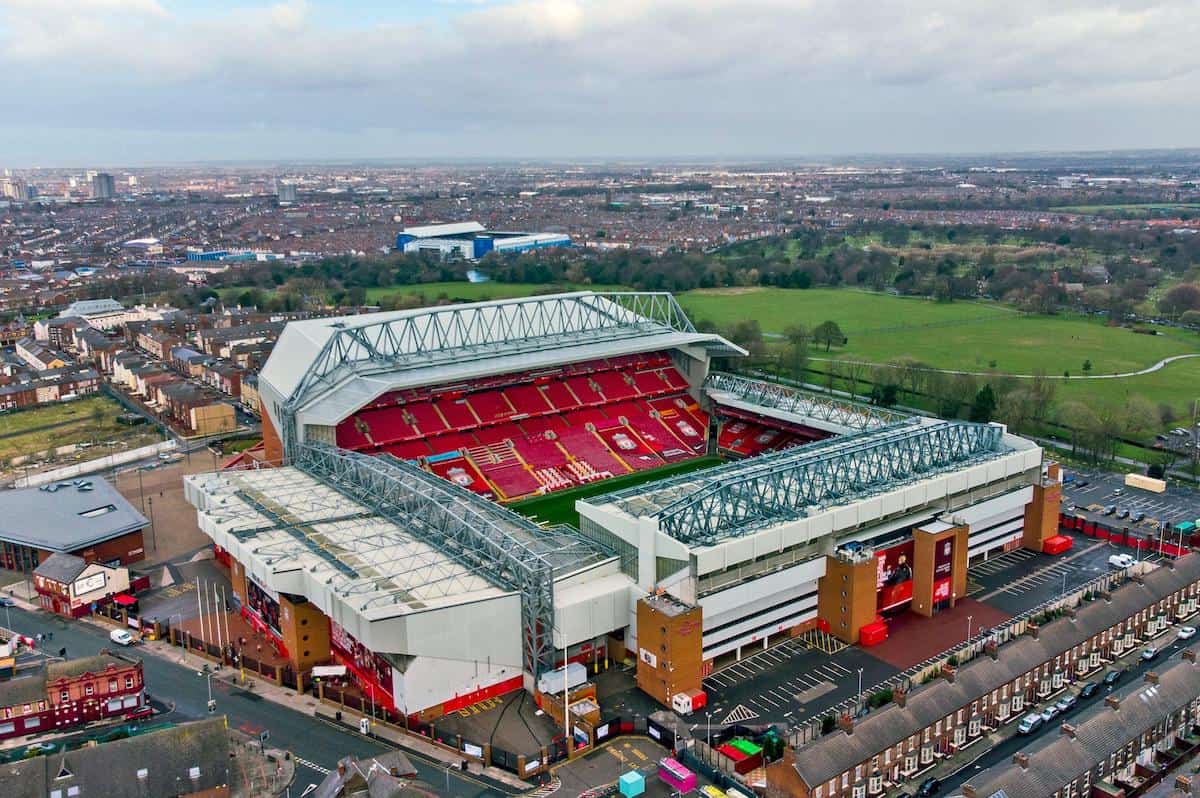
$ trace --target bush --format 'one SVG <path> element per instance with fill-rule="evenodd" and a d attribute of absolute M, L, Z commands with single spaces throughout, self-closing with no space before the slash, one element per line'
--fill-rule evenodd
<path fill-rule="evenodd" d="M 836 722 L 835 716 L 831 713 L 829 713 L 822 717 L 821 722 L 821 734 L 829 734 L 835 728 Z"/>
<path fill-rule="evenodd" d="M 889 703 L 893 700 L 893 690 L 890 688 L 885 688 L 876 692 L 870 696 L 867 703 L 872 708 L 877 708 L 885 705 Z"/>

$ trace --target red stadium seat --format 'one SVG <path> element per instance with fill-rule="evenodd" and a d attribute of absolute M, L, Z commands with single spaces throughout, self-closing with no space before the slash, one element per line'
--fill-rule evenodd
<path fill-rule="evenodd" d="M 434 402 L 452 430 L 466 430 L 471 429 L 479 425 L 479 419 L 475 416 L 467 402 L 463 399 L 439 399 Z"/>
<path fill-rule="evenodd" d="M 557 410 L 564 411 L 578 408 L 581 404 L 564 382 L 551 382 L 539 388 L 548 402 Z"/>
<path fill-rule="evenodd" d="M 603 372 L 593 376 L 593 380 L 599 388 L 606 401 L 611 402 L 636 396 L 638 391 L 626 381 L 624 373 L 620 372 Z"/>
<path fill-rule="evenodd" d="M 490 424 L 507 419 L 515 412 L 502 393 L 498 391 L 484 391 L 470 394 L 467 399 L 476 415 L 484 425 Z"/>
<path fill-rule="evenodd" d="M 576 376 L 568 378 L 565 382 L 577 399 L 579 404 L 586 406 L 595 406 L 607 402 L 606 398 L 593 387 L 592 376 Z"/>
<path fill-rule="evenodd" d="M 504 499 L 513 500 L 540 493 L 541 485 L 535 477 L 523 465 L 516 465 L 503 468 L 488 469 L 484 471 L 484 476 Z"/>
<path fill-rule="evenodd" d="M 511 406 L 516 409 L 517 415 L 541 415 L 551 411 L 552 407 L 537 387 L 532 385 L 520 385 L 507 388 L 503 392 Z"/>
<path fill-rule="evenodd" d="M 449 427 L 433 405 L 428 402 L 419 402 L 405 406 L 414 421 L 414 425 L 419 431 L 421 436 L 425 437 L 446 431 Z"/>

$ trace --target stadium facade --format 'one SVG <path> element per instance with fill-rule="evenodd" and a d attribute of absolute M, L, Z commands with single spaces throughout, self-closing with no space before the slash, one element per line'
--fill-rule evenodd
<path fill-rule="evenodd" d="M 590 663 L 637 656 L 639 685 L 665 703 L 692 691 L 715 663 L 815 627 L 851 642 L 876 631 L 885 611 L 937 612 L 964 594 L 967 559 L 1022 545 L 1039 549 L 1058 529 L 1056 469 L 1043 467 L 1041 449 L 995 425 L 918 418 L 715 371 L 713 358 L 736 359 L 746 353 L 718 335 L 698 331 L 668 293 L 578 293 L 289 323 L 261 374 L 265 462 L 276 467 L 187 476 L 186 487 L 204 530 L 230 562 L 235 594 L 249 618 L 273 634 L 299 671 L 333 660 L 344 665 L 377 700 L 401 712 L 435 716 L 498 693 L 533 685 L 565 658 Z M 508 507 L 510 503 L 621 476 L 624 489 L 579 501 L 580 529 L 537 523 Z"/>
<path fill-rule="evenodd" d="M 443 258 L 457 258 L 476 261 L 491 252 L 504 253 L 517 253 L 546 248 L 572 246 L 569 235 L 553 233 L 536 233 L 488 230 L 477 221 L 406 227 L 397 236 L 395 249 L 407 253 L 431 252 L 439 254 Z"/>

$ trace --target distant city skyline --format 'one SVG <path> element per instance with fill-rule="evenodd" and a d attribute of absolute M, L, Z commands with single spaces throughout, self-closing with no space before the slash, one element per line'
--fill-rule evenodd
<path fill-rule="evenodd" d="M 917 0 L 884 6 L 859 0 L 662 0 L 575 0 L 398 2 L 155 0 L 0 0 L 0 69 L 10 76 L 0 137 L 3 167 L 138 165 L 187 162 L 413 159 L 753 159 L 821 157 L 859 153 L 998 153 L 1194 147 L 1199 126 L 1200 7 L 1182 0 L 1133 3 Z"/>

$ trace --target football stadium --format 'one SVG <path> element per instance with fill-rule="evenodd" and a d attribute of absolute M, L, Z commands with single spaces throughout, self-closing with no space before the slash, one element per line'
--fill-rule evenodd
<path fill-rule="evenodd" d="M 426 719 L 514 689 L 536 691 L 539 678 L 569 662 L 636 661 L 638 686 L 665 705 L 687 708 L 703 703 L 702 679 L 712 668 L 791 635 L 813 632 L 864 644 L 887 634 L 887 612 L 936 613 L 964 595 L 967 561 L 1021 545 L 1041 551 L 1057 532 L 1059 484 L 1038 446 L 995 425 L 916 417 L 714 369 L 714 361 L 735 365 L 747 353 L 718 334 L 698 331 L 670 294 L 579 292 L 288 323 L 260 376 L 264 441 L 261 455 L 218 472 L 185 477 L 187 495 L 229 571 L 243 615 L 273 638 L 298 672 L 331 663 L 343 666 L 366 694 L 395 712 Z M 521 513 L 528 500 L 560 493 L 578 511 L 579 525 L 551 524 Z"/>

